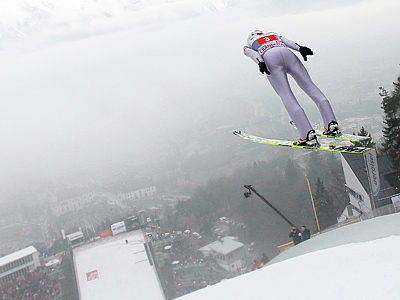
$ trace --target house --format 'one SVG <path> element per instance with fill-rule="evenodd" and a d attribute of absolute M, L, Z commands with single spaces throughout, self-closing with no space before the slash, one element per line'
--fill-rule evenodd
<path fill-rule="evenodd" d="M 228 272 L 233 276 L 240 274 L 246 267 L 246 256 L 245 251 L 244 244 L 238 241 L 236 237 L 231 236 L 227 236 L 220 239 L 199 249 L 203 254 L 205 256 L 212 256 L 220 266 Z"/>

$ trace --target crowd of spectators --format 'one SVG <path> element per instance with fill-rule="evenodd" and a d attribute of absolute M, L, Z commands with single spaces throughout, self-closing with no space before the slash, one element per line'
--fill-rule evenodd
<path fill-rule="evenodd" d="M 152 234 L 151 239 L 158 266 L 162 274 L 162 278 L 169 283 L 166 292 L 170 298 L 176 298 L 204 287 L 219 282 L 226 277 L 220 269 L 213 259 L 207 258 L 198 250 L 198 247 L 192 244 L 192 240 L 189 235 L 180 233 L 181 234 L 173 235 Z"/>
<path fill-rule="evenodd" d="M 61 286 L 59 282 L 55 280 L 50 278 L 47 274 L 45 270 L 37 270 L 33 273 L 29 273 L 23 278 L 19 278 L 7 286 L 0 288 L 0 300 L 58 300 L 62 299 Z"/>
<path fill-rule="evenodd" d="M 181 296 L 207 286 L 215 284 L 225 278 L 220 271 L 213 258 L 206 257 L 185 238 L 179 238 L 175 239 L 169 252 L 170 258 L 172 263 L 175 263 L 173 267 L 173 281 L 176 293 L 177 296 Z"/>

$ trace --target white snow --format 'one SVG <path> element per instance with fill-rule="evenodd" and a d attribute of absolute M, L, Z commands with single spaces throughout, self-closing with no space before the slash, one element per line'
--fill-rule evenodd
<path fill-rule="evenodd" d="M 400 256 L 398 252 L 400 248 L 400 213 L 392 215 L 381 217 L 340 228 L 313 238 L 288 250 L 263 268 L 218 284 L 179 298 L 183 300 L 226 299 L 244 299 L 248 300 L 275 299 L 283 300 L 287 299 L 306 300 L 319 299 L 328 300 L 347 299 L 351 300 L 382 299 L 400 299 L 397 280 L 400 276 Z M 358 242 L 350 242 L 352 239 Z M 309 249 L 309 253 L 303 254 Z"/>
<path fill-rule="evenodd" d="M 155 268 L 150 265 L 144 246 L 144 238 L 141 231 L 134 232 L 104 239 L 92 244 L 78 248 L 74 250 L 74 259 L 76 274 L 80 295 L 80 300 L 105 300 L 116 299 L 120 300 L 129 299 L 134 299 L 153 300 L 164 299 L 162 291 L 157 278 Z M 128 239 L 128 244 L 124 241 Z"/>

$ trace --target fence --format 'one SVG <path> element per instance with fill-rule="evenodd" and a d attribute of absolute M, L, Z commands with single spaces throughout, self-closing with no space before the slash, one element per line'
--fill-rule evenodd
<path fill-rule="evenodd" d="M 377 217 L 395 213 L 400 212 L 400 202 L 396 202 L 396 203 L 391 204 L 381 207 L 369 212 L 365 213 L 364 213 L 360 216 L 361 220 L 365 220 L 370 219 Z"/>
<path fill-rule="evenodd" d="M 369 212 L 365 212 L 360 215 L 356 217 L 355 216 L 348 218 L 345 220 L 329 227 L 325 229 L 320 232 L 321 233 L 354 223 L 386 215 L 395 213 L 400 212 L 400 202 L 396 202 L 396 203 L 386 205 L 370 211 Z"/>
<path fill-rule="evenodd" d="M 395 202 L 395 203 L 383 206 L 369 212 L 362 213 L 359 217 L 351 217 L 341 222 L 337 223 L 314 234 L 311 236 L 313 237 L 325 232 L 331 231 L 344 226 L 374 218 L 399 212 L 400 212 L 400 202 Z M 295 245 L 291 242 L 286 244 L 278 246 L 278 252 L 280 253 Z"/>

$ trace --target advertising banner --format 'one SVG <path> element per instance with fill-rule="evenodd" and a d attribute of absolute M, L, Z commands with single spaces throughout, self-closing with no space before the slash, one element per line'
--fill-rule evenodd
<path fill-rule="evenodd" d="M 87 281 L 91 281 L 97 279 L 99 279 L 99 274 L 97 270 L 93 270 L 95 271 L 87 272 L 86 275 Z"/>
<path fill-rule="evenodd" d="M 106 230 L 99 233 L 100 238 L 104 238 L 110 236 L 112 236 L 111 230 Z"/>
<path fill-rule="evenodd" d="M 393 204 L 396 203 L 400 203 L 400 195 L 395 195 L 397 196 L 393 196 L 391 199 Z"/>
<path fill-rule="evenodd" d="M 380 179 L 378 167 L 377 157 L 375 149 L 373 149 L 365 153 L 365 162 L 366 162 L 369 179 L 371 190 L 374 200 L 378 200 L 379 199 L 380 189 Z"/>
<path fill-rule="evenodd" d="M 114 236 L 120 233 L 126 232 L 127 231 L 126 228 L 124 221 L 122 221 L 111 225 L 111 231 Z"/>

